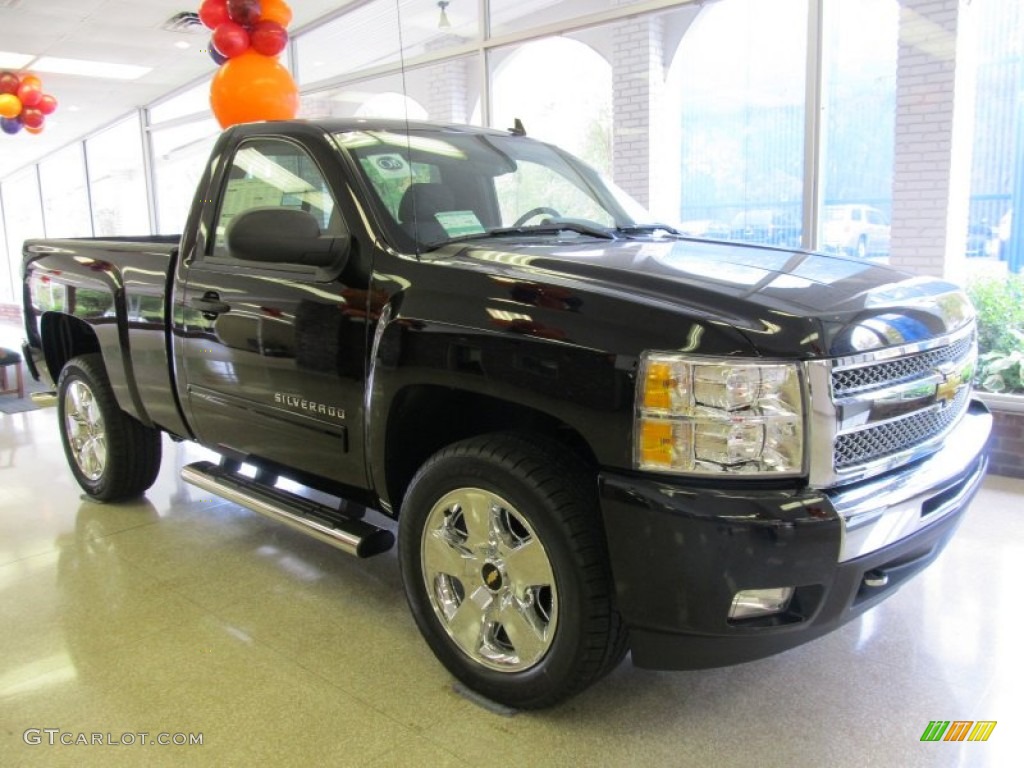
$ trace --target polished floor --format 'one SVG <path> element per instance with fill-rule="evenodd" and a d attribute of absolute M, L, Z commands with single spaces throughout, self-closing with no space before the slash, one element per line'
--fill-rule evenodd
<path fill-rule="evenodd" d="M 0 418 L 0 766 L 71 765 L 605 766 L 1017 766 L 1024 721 L 1021 585 L 1024 556 L 1024 482 L 990 476 L 953 544 L 933 567 L 884 604 L 834 634 L 775 658 L 724 669 L 678 673 L 643 672 L 626 663 L 595 687 L 555 710 L 511 715 L 496 713 L 460 695 L 420 638 L 405 605 L 394 554 L 360 561 L 180 482 L 178 468 L 194 457 L 194 449 L 166 442 L 162 475 L 146 499 L 123 505 L 99 505 L 84 499 L 65 466 L 53 408 Z M 998 724 L 988 742 L 920 742 L 930 720 L 996 720 Z M 202 734 L 202 745 L 140 745 L 163 734 Z M 59 744 L 97 734 L 110 744 Z"/>

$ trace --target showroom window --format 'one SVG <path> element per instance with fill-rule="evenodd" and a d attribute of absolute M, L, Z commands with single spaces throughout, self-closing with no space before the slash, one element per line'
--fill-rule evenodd
<path fill-rule="evenodd" d="M 21 298 L 16 287 L 21 285 L 20 275 L 22 247 L 25 239 L 44 237 L 44 226 L 36 166 L 31 166 L 7 178 L 0 187 L 5 225 L 8 257 L 6 264 L 6 275 L 3 281 L 5 294 L 9 294 L 5 300 L 20 303 Z"/>
<path fill-rule="evenodd" d="M 2 195 L 0 195 L 0 265 L 2 265 L 2 270 L 0 270 L 0 303 L 13 301 L 16 294 L 14 287 L 15 284 L 12 270 L 7 269 L 10 262 L 8 251 L 6 235 L 5 219 L 2 201 Z"/>
<path fill-rule="evenodd" d="M 820 177 L 824 198 L 819 217 L 818 249 L 880 260 L 889 258 L 893 174 L 898 27 L 900 10 L 898 0 L 839 0 L 826 6 L 823 48 L 822 140 L 824 149 Z"/>
<path fill-rule="evenodd" d="M 89 139 L 85 143 L 92 211 L 93 228 L 96 236 L 124 236 L 150 233 L 150 227 L 141 133 L 138 114 L 133 115 Z"/>
<path fill-rule="evenodd" d="M 478 3 L 474 0 L 452 0 L 442 9 L 438 4 L 416 0 L 374 0 L 296 38 L 296 57 L 297 83 L 304 85 L 347 75 L 353 72 L 385 67 L 425 55 L 462 47 L 478 39 Z"/>
<path fill-rule="evenodd" d="M 521 120 L 528 134 L 532 137 L 555 144 L 569 151 L 604 173 L 611 174 L 612 71 L 609 61 L 592 47 L 570 36 L 543 39 L 514 47 L 498 49 L 489 56 L 490 63 L 492 127 L 503 129 L 511 128 L 517 118 Z M 558 77 L 551 77 L 552 71 L 558 71 Z M 474 114 L 479 116 L 479 105 Z"/>
<path fill-rule="evenodd" d="M 213 147 L 220 133 L 220 128 L 213 118 L 203 120 L 182 125 L 152 130 L 151 137 L 157 222 L 157 234 L 178 234 L 182 231 L 199 182 Z"/>
<path fill-rule="evenodd" d="M 46 236 L 50 238 L 73 237 L 92 237 L 92 227 L 86 179 L 85 162 L 82 143 L 75 143 L 53 154 L 39 165 L 39 176 L 41 187 Z"/>
<path fill-rule="evenodd" d="M 801 245 L 804 169 L 805 95 L 807 0 L 730 0 L 704 7 L 679 44 L 668 76 L 668 89 L 681 95 L 680 224 L 686 232 L 713 237 L 786 246 Z"/>

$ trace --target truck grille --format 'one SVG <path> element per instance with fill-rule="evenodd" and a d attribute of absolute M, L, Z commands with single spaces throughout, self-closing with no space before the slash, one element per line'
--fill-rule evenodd
<path fill-rule="evenodd" d="M 856 356 L 808 363 L 808 372 L 813 402 L 811 432 L 811 483 L 816 487 L 828 487 L 864 479 L 925 456 L 937 449 L 945 435 L 952 430 L 969 407 L 977 348 L 974 327 L 969 325 L 934 341 L 863 353 Z"/>
<path fill-rule="evenodd" d="M 939 366 L 946 363 L 956 363 L 964 359 L 969 355 L 975 341 L 974 334 L 969 334 L 949 345 L 890 361 L 854 368 L 833 371 L 832 380 L 834 397 L 838 399 L 846 396 L 868 392 L 892 386 L 930 373 Z"/>
<path fill-rule="evenodd" d="M 870 462 L 905 451 L 909 447 L 924 443 L 948 430 L 966 409 L 970 399 L 970 388 L 965 386 L 947 406 L 937 406 L 873 427 L 841 435 L 836 439 L 834 455 L 835 468 L 841 471 L 849 467 Z"/>

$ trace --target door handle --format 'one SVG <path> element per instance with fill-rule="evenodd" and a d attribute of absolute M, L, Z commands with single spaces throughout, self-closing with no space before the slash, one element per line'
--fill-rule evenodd
<path fill-rule="evenodd" d="M 219 314 L 230 312 L 230 305 L 219 300 L 219 295 L 215 292 L 207 292 L 200 298 L 192 298 L 189 303 L 192 308 L 199 310 L 203 317 L 208 320 L 215 320 Z"/>

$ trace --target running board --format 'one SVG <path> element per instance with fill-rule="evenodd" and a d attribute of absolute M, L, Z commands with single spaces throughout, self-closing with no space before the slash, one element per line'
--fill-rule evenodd
<path fill-rule="evenodd" d="M 259 484 L 241 475 L 235 474 L 207 460 L 183 466 L 181 476 L 184 481 L 296 529 L 357 557 L 363 558 L 382 553 L 390 549 L 395 541 L 392 533 L 362 520 L 346 517 L 329 507 L 273 487 Z"/>

